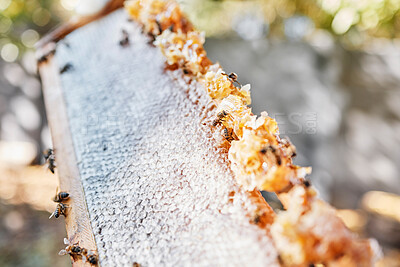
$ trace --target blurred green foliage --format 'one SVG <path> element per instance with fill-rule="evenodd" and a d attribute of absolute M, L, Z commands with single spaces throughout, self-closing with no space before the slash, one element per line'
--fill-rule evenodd
<path fill-rule="evenodd" d="M 315 29 L 320 29 L 328 31 L 341 40 L 353 46 L 359 46 L 367 42 L 369 39 L 378 37 L 389 38 L 400 38 L 400 0 L 188 0 L 186 1 L 181 1 L 185 10 L 198 27 L 206 31 L 208 35 L 215 35 L 226 34 L 231 31 L 232 27 L 236 20 L 242 16 L 247 14 L 262 17 L 269 30 L 269 36 L 276 37 L 284 37 L 285 33 L 284 29 L 286 20 L 294 16 L 305 16 L 311 19 L 314 25 Z"/>
<path fill-rule="evenodd" d="M 315 29 L 322 29 L 330 32 L 346 43 L 355 46 L 360 46 L 375 37 L 394 38 L 400 38 L 400 0 L 180 0 L 181 4 L 199 29 L 206 31 L 209 36 L 221 35 L 230 33 L 235 22 L 243 15 L 254 15 L 263 19 L 270 37 L 285 37 L 285 21 L 294 16 L 305 16 L 311 19 Z M 0 0 L 0 54 L 2 59 L 9 62 L 14 61 L 20 57 L 26 49 L 32 48 L 39 37 L 70 15 L 70 11 L 77 0 Z"/>
<path fill-rule="evenodd" d="M 3 60 L 10 62 L 14 61 L 20 57 L 26 49 L 31 49 L 38 40 L 40 36 L 56 26 L 64 18 L 69 15 L 68 14 L 59 1 L 49 0 L 0 0 L 0 53 Z"/>

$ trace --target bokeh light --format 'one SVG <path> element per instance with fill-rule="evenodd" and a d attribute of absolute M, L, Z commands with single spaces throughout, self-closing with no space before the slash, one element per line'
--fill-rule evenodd
<path fill-rule="evenodd" d="M 51 16 L 49 11 L 45 9 L 41 8 L 37 8 L 32 15 L 32 20 L 36 25 L 40 26 L 44 26 L 49 23 Z"/>
<path fill-rule="evenodd" d="M 11 0 L 0 0 L 0 10 L 4 10 L 8 8 L 11 3 Z"/>
<path fill-rule="evenodd" d="M 19 52 L 19 48 L 14 44 L 13 43 L 9 43 L 4 45 L 3 46 L 1 49 L 1 53 L 0 53 L 3 60 L 7 62 L 14 62 L 18 57 Z"/>
<path fill-rule="evenodd" d="M 60 2 L 63 8 L 67 10 L 71 10 L 72 11 L 75 7 L 77 4 L 79 0 L 61 0 Z"/>
<path fill-rule="evenodd" d="M 39 36 L 38 32 L 32 29 L 28 29 L 22 33 L 21 38 L 22 43 L 27 47 L 31 48 L 35 46 L 33 45 L 39 40 Z"/>

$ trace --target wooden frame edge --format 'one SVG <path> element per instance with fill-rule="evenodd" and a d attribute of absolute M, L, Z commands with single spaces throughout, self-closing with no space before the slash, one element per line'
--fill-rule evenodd
<path fill-rule="evenodd" d="M 69 126 L 69 121 L 63 96 L 59 68 L 54 56 L 50 56 L 47 61 L 39 66 L 39 71 L 42 81 L 44 99 L 54 148 L 57 166 L 56 170 L 58 173 L 60 186 L 58 190 L 70 193 L 70 198 L 66 203 L 69 207 L 66 212 L 65 221 L 68 239 L 71 244 L 78 243 L 80 247 L 96 251 L 97 256 L 97 249 L 90 221 L 83 188 L 75 154 L 73 141 Z M 75 266 L 92 266 L 88 263 L 84 264 L 80 259 L 74 259 L 72 265 Z"/>

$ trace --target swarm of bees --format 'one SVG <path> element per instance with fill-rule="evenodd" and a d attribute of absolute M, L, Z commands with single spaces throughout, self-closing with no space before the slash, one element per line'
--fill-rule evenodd
<path fill-rule="evenodd" d="M 88 262 L 92 265 L 97 265 L 98 261 L 97 255 L 91 250 L 86 249 L 79 246 L 79 242 L 72 244 L 71 244 L 67 238 L 64 238 L 64 244 L 68 246 L 67 247 L 59 252 L 59 255 L 70 255 L 73 259 L 74 261 L 81 258 L 83 263 Z"/>
<path fill-rule="evenodd" d="M 64 203 L 63 202 L 69 199 L 69 193 L 65 192 L 59 192 L 58 195 L 57 193 L 53 199 L 54 202 L 58 203 L 56 208 L 54 212 L 50 215 L 49 219 L 50 219 L 54 216 L 55 218 L 59 218 L 60 214 L 61 215 L 65 216 L 65 212 L 66 210 L 69 206 Z"/>
<path fill-rule="evenodd" d="M 56 166 L 55 160 L 55 156 L 54 151 L 53 149 L 49 148 L 43 154 L 46 161 L 48 165 L 48 169 L 54 174 L 54 170 Z"/>

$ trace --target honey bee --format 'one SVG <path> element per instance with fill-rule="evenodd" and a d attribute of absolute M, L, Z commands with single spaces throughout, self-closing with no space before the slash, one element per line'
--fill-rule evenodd
<path fill-rule="evenodd" d="M 86 253 L 86 254 L 82 256 L 82 259 L 85 263 L 85 258 L 84 258 L 85 256 L 87 260 L 90 264 L 95 265 L 98 263 L 98 259 L 94 252 L 90 250 Z"/>
<path fill-rule="evenodd" d="M 223 75 L 227 76 L 232 83 L 236 83 L 240 86 L 242 85 L 238 82 L 237 78 L 238 80 L 238 77 L 236 73 L 231 72 L 230 74 L 222 73 Z"/>
<path fill-rule="evenodd" d="M 66 210 L 69 206 L 65 204 L 61 203 L 58 203 L 56 208 L 54 212 L 50 215 L 49 219 L 50 219 L 54 216 L 56 218 L 57 218 L 61 215 L 65 216 L 65 212 Z"/>
<path fill-rule="evenodd" d="M 58 195 L 57 193 L 53 199 L 54 202 L 56 202 L 60 203 L 68 199 L 69 199 L 69 193 L 65 192 L 59 192 Z"/>
<path fill-rule="evenodd" d="M 286 137 L 281 139 L 280 142 L 285 150 L 289 157 L 295 157 L 297 155 L 296 151 L 296 147 L 292 144 L 288 138 Z"/>
<path fill-rule="evenodd" d="M 66 63 L 60 70 L 60 74 L 62 74 L 72 69 L 73 67 L 71 63 Z"/>
<path fill-rule="evenodd" d="M 227 141 L 230 142 L 236 139 L 232 129 L 230 132 L 227 127 L 226 129 L 225 127 L 224 132 L 224 136 Z"/>
<path fill-rule="evenodd" d="M 216 126 L 222 122 L 224 119 L 225 121 L 226 116 L 230 115 L 227 113 L 229 112 L 227 112 L 224 110 L 222 111 L 217 114 L 217 118 L 213 120 L 213 121 L 212 125 L 215 126 Z"/>
<path fill-rule="evenodd" d="M 98 261 L 98 259 L 94 252 L 92 251 L 79 246 L 79 242 L 72 244 L 71 244 L 67 238 L 64 238 L 64 244 L 68 246 L 67 247 L 59 252 L 59 255 L 69 255 L 75 259 L 80 258 L 84 264 L 87 260 L 91 265 L 97 265 Z"/>
<path fill-rule="evenodd" d="M 260 150 L 260 153 L 264 154 L 262 155 L 267 155 L 268 153 L 272 153 L 275 157 L 277 165 L 281 165 L 282 163 L 281 155 L 280 154 L 279 149 L 272 145 L 268 145 Z"/>
<path fill-rule="evenodd" d="M 71 244 L 67 238 L 64 238 L 64 244 L 68 246 L 67 247 L 59 252 L 59 255 L 67 255 L 67 254 L 73 257 L 82 256 L 82 252 L 84 249 L 79 246 L 79 242 L 75 243 L 76 244 Z"/>
<path fill-rule="evenodd" d="M 303 183 L 303 185 L 307 188 L 311 186 L 311 182 L 307 180 L 304 180 Z"/>
<path fill-rule="evenodd" d="M 54 150 L 50 148 L 48 149 L 47 150 L 43 152 L 43 157 L 44 155 L 45 160 L 47 160 L 54 154 Z"/>
<path fill-rule="evenodd" d="M 141 265 L 139 263 L 135 262 L 133 263 L 133 267 L 141 267 Z"/>
<path fill-rule="evenodd" d="M 50 56 L 54 55 L 56 51 L 54 50 L 56 49 L 54 49 L 50 50 L 50 51 L 43 55 L 37 60 L 39 64 L 44 62 L 48 62 L 47 61 Z"/>
<path fill-rule="evenodd" d="M 252 223 L 260 226 L 265 225 L 266 223 L 265 211 L 261 210 L 257 209 L 259 210 L 256 210 L 255 214 L 253 214 L 252 219 Z"/>
<path fill-rule="evenodd" d="M 260 222 L 261 216 L 258 214 L 256 214 L 253 221 L 255 223 L 253 224 L 258 224 Z"/>
<path fill-rule="evenodd" d="M 157 26 L 159 34 L 161 34 L 163 31 L 161 24 L 157 19 L 155 22 Z"/>
<path fill-rule="evenodd" d="M 122 38 L 119 42 L 119 45 L 123 47 L 128 46 L 129 44 L 129 37 L 128 32 L 124 29 L 122 29 Z"/>
<path fill-rule="evenodd" d="M 54 150 L 50 148 L 43 153 L 44 157 L 48 164 L 48 168 L 54 175 L 54 170 L 56 166 L 55 161 L 55 157 Z"/>

